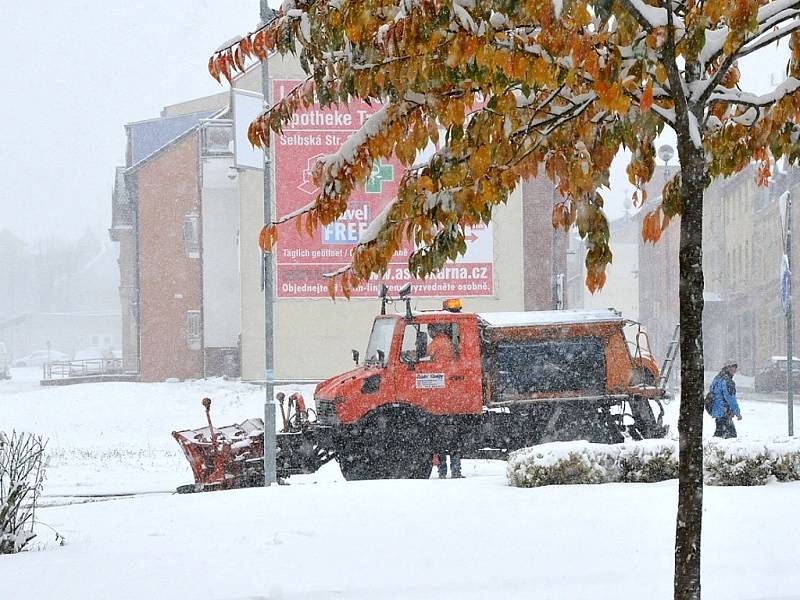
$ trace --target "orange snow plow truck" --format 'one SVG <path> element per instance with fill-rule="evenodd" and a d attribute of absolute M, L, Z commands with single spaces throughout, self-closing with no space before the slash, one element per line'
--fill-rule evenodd
<path fill-rule="evenodd" d="M 383 287 L 381 314 L 376 317 L 362 362 L 354 349 L 356 368 L 321 382 L 315 390 L 316 421 L 309 420 L 301 438 L 294 433 L 278 433 L 279 469 L 284 475 L 318 469 L 309 452 L 336 458 L 346 480 L 429 477 L 434 452 L 459 449 L 465 457 L 500 457 L 512 450 L 549 441 L 582 439 L 613 444 L 630 437 L 634 439 L 664 437 L 668 428 L 662 424 L 664 391 L 658 368 L 650 352 L 646 334 L 639 328 L 632 343 L 626 340 L 625 327 L 635 324 L 613 310 L 566 310 L 508 313 L 464 313 L 460 299 L 444 300 L 442 310 L 412 311 L 408 285 L 401 292 L 405 312 L 386 315 L 386 303 L 390 301 Z M 288 434 L 304 442 L 294 450 Z"/>

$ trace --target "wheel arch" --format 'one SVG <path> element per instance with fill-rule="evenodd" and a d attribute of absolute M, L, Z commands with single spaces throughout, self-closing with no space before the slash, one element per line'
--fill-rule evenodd
<path fill-rule="evenodd" d="M 655 384 L 658 380 L 660 376 L 660 371 L 654 359 L 648 356 L 641 356 L 632 358 L 633 362 L 631 372 L 631 379 L 634 384 L 646 383 Z M 636 381 L 640 378 L 645 378 L 649 376 L 653 381 L 640 380 L 642 381 Z"/>
<path fill-rule="evenodd" d="M 434 415 L 414 404 L 403 402 L 394 402 L 376 406 L 365 413 L 350 426 L 356 428 L 375 419 L 393 417 L 398 417 L 409 418 L 425 422 L 433 422 Z"/>

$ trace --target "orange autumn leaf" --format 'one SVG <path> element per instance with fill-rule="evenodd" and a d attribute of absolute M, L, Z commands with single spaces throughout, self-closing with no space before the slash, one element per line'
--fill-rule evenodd
<path fill-rule="evenodd" d="M 659 208 L 645 216 L 643 220 L 642 229 L 642 237 L 645 242 L 655 243 L 660 239 L 662 230 L 660 219 L 661 208 Z"/>
<path fill-rule="evenodd" d="M 647 84 L 641 98 L 640 103 L 640 107 L 643 112 L 648 112 L 653 104 L 653 85 L 652 80 L 648 80 Z"/>
<path fill-rule="evenodd" d="M 336 296 L 336 277 L 329 277 L 327 285 L 327 289 L 329 297 L 335 302 Z"/>
<path fill-rule="evenodd" d="M 273 224 L 263 226 L 259 235 L 259 246 L 263 252 L 267 253 L 271 252 L 274 245 L 277 241 L 278 237 L 277 226 Z"/>
<path fill-rule="evenodd" d="M 220 73 L 218 67 L 217 61 L 215 56 L 210 56 L 208 63 L 208 69 L 211 76 L 217 81 L 221 83 L 220 78 Z"/>

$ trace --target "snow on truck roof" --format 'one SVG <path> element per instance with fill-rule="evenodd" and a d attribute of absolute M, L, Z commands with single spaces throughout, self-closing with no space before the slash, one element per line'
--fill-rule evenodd
<path fill-rule="evenodd" d="M 478 317 L 482 319 L 489 327 L 505 327 L 548 325 L 557 324 L 576 324 L 618 321 L 624 321 L 621 313 L 612 309 L 605 309 L 583 310 L 574 309 L 569 310 L 534 311 L 526 312 L 508 312 L 478 313 Z"/>

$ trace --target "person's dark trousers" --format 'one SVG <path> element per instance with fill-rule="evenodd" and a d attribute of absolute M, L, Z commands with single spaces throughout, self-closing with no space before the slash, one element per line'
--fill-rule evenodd
<path fill-rule="evenodd" d="M 454 453 L 449 455 L 450 459 L 450 466 L 451 478 L 462 478 L 461 469 L 461 460 L 460 453 Z M 445 452 L 438 452 L 439 459 L 438 472 L 439 478 L 446 478 L 448 469 L 447 464 L 447 458 L 448 454 Z"/>
<path fill-rule="evenodd" d="M 462 478 L 461 467 L 461 459 L 460 452 L 455 452 L 450 455 L 450 460 L 451 478 Z"/>
<path fill-rule="evenodd" d="M 446 453 L 442 452 L 438 452 L 439 463 L 437 464 L 439 478 L 446 478 L 447 474 L 447 457 Z"/>
<path fill-rule="evenodd" d="M 728 439 L 737 437 L 737 433 L 731 414 L 715 419 L 716 423 L 716 429 L 713 437 L 719 437 Z"/>

